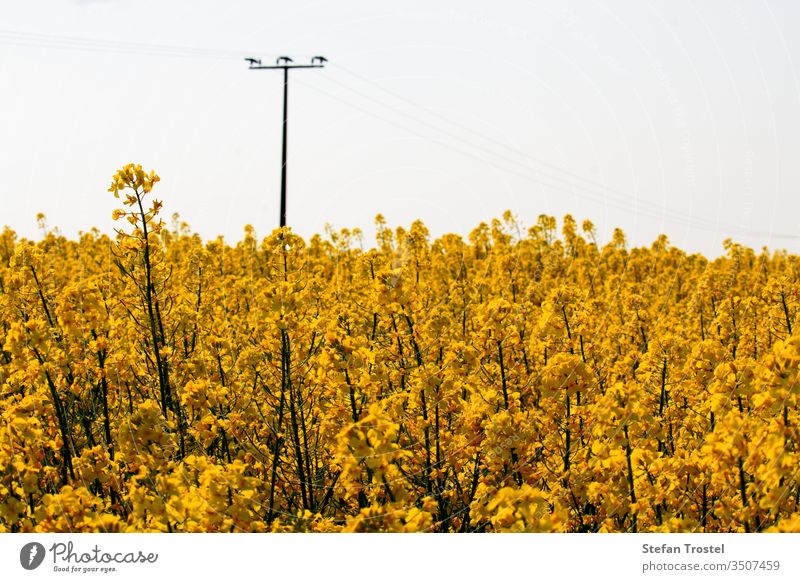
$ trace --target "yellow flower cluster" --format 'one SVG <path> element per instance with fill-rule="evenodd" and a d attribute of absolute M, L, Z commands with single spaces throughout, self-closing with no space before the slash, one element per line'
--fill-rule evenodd
<path fill-rule="evenodd" d="M 452 234 L 433 240 L 421 222 L 393 230 L 378 216 L 376 246 L 369 249 L 356 229 L 303 239 L 284 227 L 259 241 L 252 226 L 235 245 L 220 239 L 205 242 L 176 217 L 170 230 L 160 220 L 161 203 L 150 198 L 159 177 L 131 164 L 115 174 L 109 190 L 123 202 L 113 216 L 131 222 L 112 238 L 93 230 L 72 241 L 49 229 L 41 216 L 42 241 L 21 240 L 8 228 L 0 236 L 0 531 L 217 531 L 431 531 L 442 532 L 797 531 L 800 527 L 800 335 L 798 328 L 800 258 L 783 252 L 757 252 L 728 241 L 725 255 L 713 261 L 672 247 L 663 235 L 647 248 L 629 248 L 621 230 L 603 247 L 597 242 L 594 224 L 565 217 L 559 234 L 555 217 L 542 216 L 525 232 L 510 213 L 477 228 L 465 239 Z"/>

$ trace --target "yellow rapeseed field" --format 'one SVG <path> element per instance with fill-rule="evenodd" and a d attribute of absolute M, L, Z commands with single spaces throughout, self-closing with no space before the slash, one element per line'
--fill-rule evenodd
<path fill-rule="evenodd" d="M 204 241 L 177 220 L 170 229 L 161 220 L 153 189 L 159 177 L 131 164 L 115 174 L 110 191 L 121 200 L 116 237 L 91 231 L 72 241 L 51 230 L 38 243 L 20 239 L 8 228 L 0 236 L 0 431 L 0 531 L 221 531 L 433 531 L 438 532 L 783 531 L 800 529 L 800 445 L 798 301 L 800 258 L 783 252 L 755 251 L 727 241 L 725 256 L 714 261 L 673 248 L 662 235 L 648 248 L 629 248 L 621 231 L 601 247 L 591 223 L 543 216 L 524 232 L 510 213 L 475 228 L 466 240 L 453 234 L 432 240 L 422 223 L 392 230 L 378 216 L 376 243 L 365 242 L 357 229 L 304 239 L 284 228 L 259 241 L 248 226 L 241 242 Z"/>

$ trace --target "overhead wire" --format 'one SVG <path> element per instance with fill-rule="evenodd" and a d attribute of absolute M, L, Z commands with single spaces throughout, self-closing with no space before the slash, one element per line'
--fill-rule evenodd
<path fill-rule="evenodd" d="M 741 227 L 694 216 L 627 195 L 618 190 L 599 184 L 593 187 L 590 180 L 583 179 L 588 185 L 577 182 L 542 169 L 533 167 L 483 146 L 466 140 L 450 131 L 437 126 L 361 92 L 348 85 L 328 77 L 329 81 L 354 94 L 436 131 L 468 146 L 527 172 L 535 172 L 536 175 L 522 174 L 528 179 L 591 201 L 604 204 L 644 216 L 660 219 L 685 226 L 692 226 L 702 230 L 717 232 L 724 230 L 732 234 L 747 236 L 771 236 L 775 238 L 800 238 L 800 236 L 747 229 Z M 573 175 L 577 179 L 578 175 L 542 160 L 537 160 L 543 164 Z M 402 99 L 423 109 L 429 109 L 408 99 Z M 470 156 L 487 163 L 488 159 L 478 156 Z M 556 184 L 543 180 L 542 176 L 560 183 Z M 634 200 L 635 204 L 629 203 L 630 198 Z M 617 196 L 611 196 L 615 191 Z"/>
<path fill-rule="evenodd" d="M 436 117 L 450 124 L 475 135 L 508 151 L 513 152 L 529 160 L 568 176 L 568 178 L 548 173 L 544 173 L 550 178 L 567 183 L 576 188 L 590 191 L 597 194 L 599 189 L 602 195 L 610 199 L 610 194 L 616 194 L 618 203 L 625 205 L 625 210 L 642 213 L 640 207 L 644 206 L 658 213 L 657 218 L 679 220 L 681 224 L 687 224 L 701 229 L 717 231 L 722 230 L 731 231 L 731 233 L 752 236 L 771 236 L 775 238 L 800 238 L 800 235 L 794 235 L 749 229 L 692 215 L 632 196 L 633 195 L 587 178 L 542 159 L 534 157 L 523 151 L 448 118 L 434 110 L 390 91 L 378 84 L 339 65 L 333 66 L 381 90 L 391 96 L 427 112 Z M 510 163 L 539 172 L 543 170 L 525 165 L 504 156 L 500 156 L 495 152 L 490 152 L 484 148 L 479 148 L 484 152 L 503 158 Z M 338 85 L 355 92 L 350 86 L 334 81 Z M 627 201 L 632 199 L 636 201 L 633 206 Z M 589 187 L 576 183 L 577 182 L 587 183 Z M 581 196 L 579 192 L 571 191 L 576 195 Z M 451 132 L 447 134 L 455 138 Z"/>
<path fill-rule="evenodd" d="M 375 112 L 356 105 L 350 101 L 330 92 L 300 80 L 295 80 L 298 84 L 342 103 L 353 109 L 366 114 L 423 139 L 434 142 L 446 148 L 484 163 L 499 170 L 556 190 L 576 195 L 582 198 L 620 210 L 655 219 L 665 219 L 661 212 L 643 208 L 637 209 L 615 199 L 602 197 L 590 192 L 578 193 L 573 189 L 559 183 L 546 180 L 539 176 L 533 176 L 529 173 L 505 166 L 494 160 L 488 159 L 471 151 L 419 132 L 411 128 L 406 124 L 401 124 Z M 751 230 L 746 233 L 740 232 L 729 232 L 733 235 L 754 236 Z M 699 225 L 693 225 L 700 229 L 712 230 L 717 233 L 721 228 L 711 229 L 707 226 Z M 683 219 L 671 221 L 684 224 Z M 732 230 L 737 231 L 742 230 L 732 226 Z M 772 233 L 773 237 L 783 236 Z M 783 235 L 787 237 L 796 238 L 791 235 Z"/>
<path fill-rule="evenodd" d="M 8 30 L 0 30 L 0 45 L 50 49 L 61 49 L 118 54 L 130 54 L 150 56 L 189 58 L 242 60 L 246 56 L 253 54 L 263 54 L 269 51 L 257 50 L 241 50 L 208 48 L 163 44 L 100 39 L 39 33 L 23 32 Z"/>

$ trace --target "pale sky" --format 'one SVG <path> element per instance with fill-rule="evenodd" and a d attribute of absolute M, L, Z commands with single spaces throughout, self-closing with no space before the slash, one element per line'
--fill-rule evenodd
<path fill-rule="evenodd" d="M 249 71 L 242 58 L 252 55 L 270 63 L 285 53 L 301 63 L 318 54 L 329 58 L 328 68 L 291 72 L 289 112 L 288 223 L 303 236 L 323 231 L 325 225 L 362 228 L 372 241 L 374 215 L 382 212 L 392 226 L 422 219 L 433 234 L 464 233 L 510 208 L 527 227 L 541 214 L 592 219 L 605 242 L 614 226 L 622 227 L 634 245 L 648 245 L 663 231 L 675 246 L 716 257 L 728 236 L 757 249 L 764 245 L 800 252 L 800 34 L 800 3 L 793 1 L 467 1 L 150 1 L 144 0 L 0 1 L 0 222 L 26 237 L 38 237 L 35 214 L 44 211 L 50 224 L 71 237 L 94 226 L 111 233 L 115 199 L 105 190 L 116 168 L 133 161 L 161 174 L 156 196 L 163 200 L 166 219 L 175 211 L 206 239 L 220 234 L 235 243 L 249 222 L 263 236 L 277 225 L 280 167 L 282 80 L 279 71 Z"/>

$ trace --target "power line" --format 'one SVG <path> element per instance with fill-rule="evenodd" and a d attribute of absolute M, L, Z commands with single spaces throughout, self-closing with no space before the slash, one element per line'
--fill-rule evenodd
<path fill-rule="evenodd" d="M 492 160 L 488 160 L 472 152 L 426 135 L 374 112 L 355 105 L 351 102 L 336 95 L 309 84 L 297 81 L 302 85 L 310 89 L 340 102 L 348 106 L 416 136 L 436 143 L 446 148 L 485 163 L 504 172 L 509 173 L 551 188 L 569 193 L 576 193 L 572 190 L 567 189 L 562 185 L 546 181 L 523 172 L 505 167 Z M 592 198 L 588 196 L 582 196 L 595 202 L 603 203 L 621 210 L 629 211 L 636 210 L 628 206 L 621 205 L 615 202 L 599 198 Z M 653 218 L 664 218 L 660 215 L 649 214 Z"/>
<path fill-rule="evenodd" d="M 100 39 L 60 35 L 0 30 L 0 45 L 50 49 L 60 49 L 119 54 L 128 54 L 152 56 L 191 58 L 240 60 L 242 54 L 264 52 L 269 51 L 252 51 L 208 48 Z"/>
<path fill-rule="evenodd" d="M 338 68 L 359 80 L 379 89 L 387 95 L 416 107 L 443 121 L 463 130 L 515 154 L 554 170 L 563 173 L 576 180 L 589 183 L 609 191 L 616 191 L 607 185 L 584 177 L 571 171 L 531 155 L 529 153 L 503 142 L 447 117 L 435 110 L 390 91 L 373 81 L 339 65 Z"/>
<path fill-rule="evenodd" d="M 649 207 L 652 212 L 658 213 L 658 217 L 663 219 L 669 216 L 702 229 L 717 231 L 721 229 L 738 232 L 731 233 L 752 236 L 770 236 L 776 238 L 800 238 L 800 236 L 748 229 L 737 226 L 695 216 L 676 210 L 667 208 L 647 200 L 641 200 L 630 194 L 584 177 L 571 171 L 541 159 L 534 157 L 519 149 L 504 143 L 448 118 L 436 111 L 385 89 L 373 81 L 359 75 L 339 66 L 341 70 L 379 89 L 389 95 L 427 112 L 448 123 L 534 162 L 566 175 L 571 179 L 549 173 L 479 146 L 474 147 L 517 166 L 540 173 L 544 173 L 548 178 L 566 183 L 575 188 L 604 196 L 604 203 L 611 199 L 610 193 L 617 194 L 617 201 L 627 209 L 644 214 L 639 207 Z M 352 92 L 408 117 L 413 116 L 355 90 L 345 84 L 334 81 L 335 83 Z M 463 143 L 470 143 L 451 132 L 421 122 Z M 636 205 L 630 205 L 627 201 L 632 199 L 636 201 Z M 578 192 L 566 190 L 576 195 L 581 196 Z M 582 182 L 588 185 L 575 184 L 575 181 Z"/>
<path fill-rule="evenodd" d="M 505 150 L 518 155 L 525 159 L 539 164 L 557 172 L 563 173 L 572 180 L 586 183 L 607 192 L 619 194 L 626 198 L 633 198 L 630 194 L 614 188 L 605 183 L 598 182 L 540 158 L 532 156 L 527 152 L 503 142 L 447 117 L 435 110 L 390 91 L 373 81 L 350 70 L 338 65 L 341 70 L 359 80 L 369 84 L 394 98 L 409 104 L 455 127 L 472 134 Z M 648 201 L 641 201 L 647 205 Z M 656 208 L 662 208 L 656 204 Z"/>
<path fill-rule="evenodd" d="M 745 229 L 737 226 L 698 217 L 660 206 L 645 200 L 637 200 L 628 194 L 623 197 L 610 195 L 614 190 L 601 185 L 602 191 L 575 182 L 541 169 L 534 168 L 484 146 L 470 142 L 448 130 L 437 126 L 361 92 L 343 83 L 330 79 L 336 85 L 382 107 L 434 130 L 474 149 L 492 156 L 526 172 L 536 172 L 536 177 L 517 171 L 510 172 L 538 183 L 591 201 L 600 203 L 641 215 L 668 221 L 678 224 L 694 226 L 699 229 L 715 232 L 722 230 L 742 236 L 770 236 L 776 238 L 800 238 L 800 236 Z M 507 172 L 511 170 L 484 158 L 454 147 L 444 142 L 438 142 L 442 145 Z M 406 126 L 396 124 L 337 97 L 344 103 L 407 131 L 412 131 Z M 633 206 L 627 201 L 632 198 L 638 203 Z M 556 184 L 543 180 L 541 176 L 557 182 Z M 417 132 L 411 132 L 426 139 L 429 137 Z M 332 94 L 316 89 L 332 97 Z M 592 181 L 584 179 L 587 183 Z"/>

